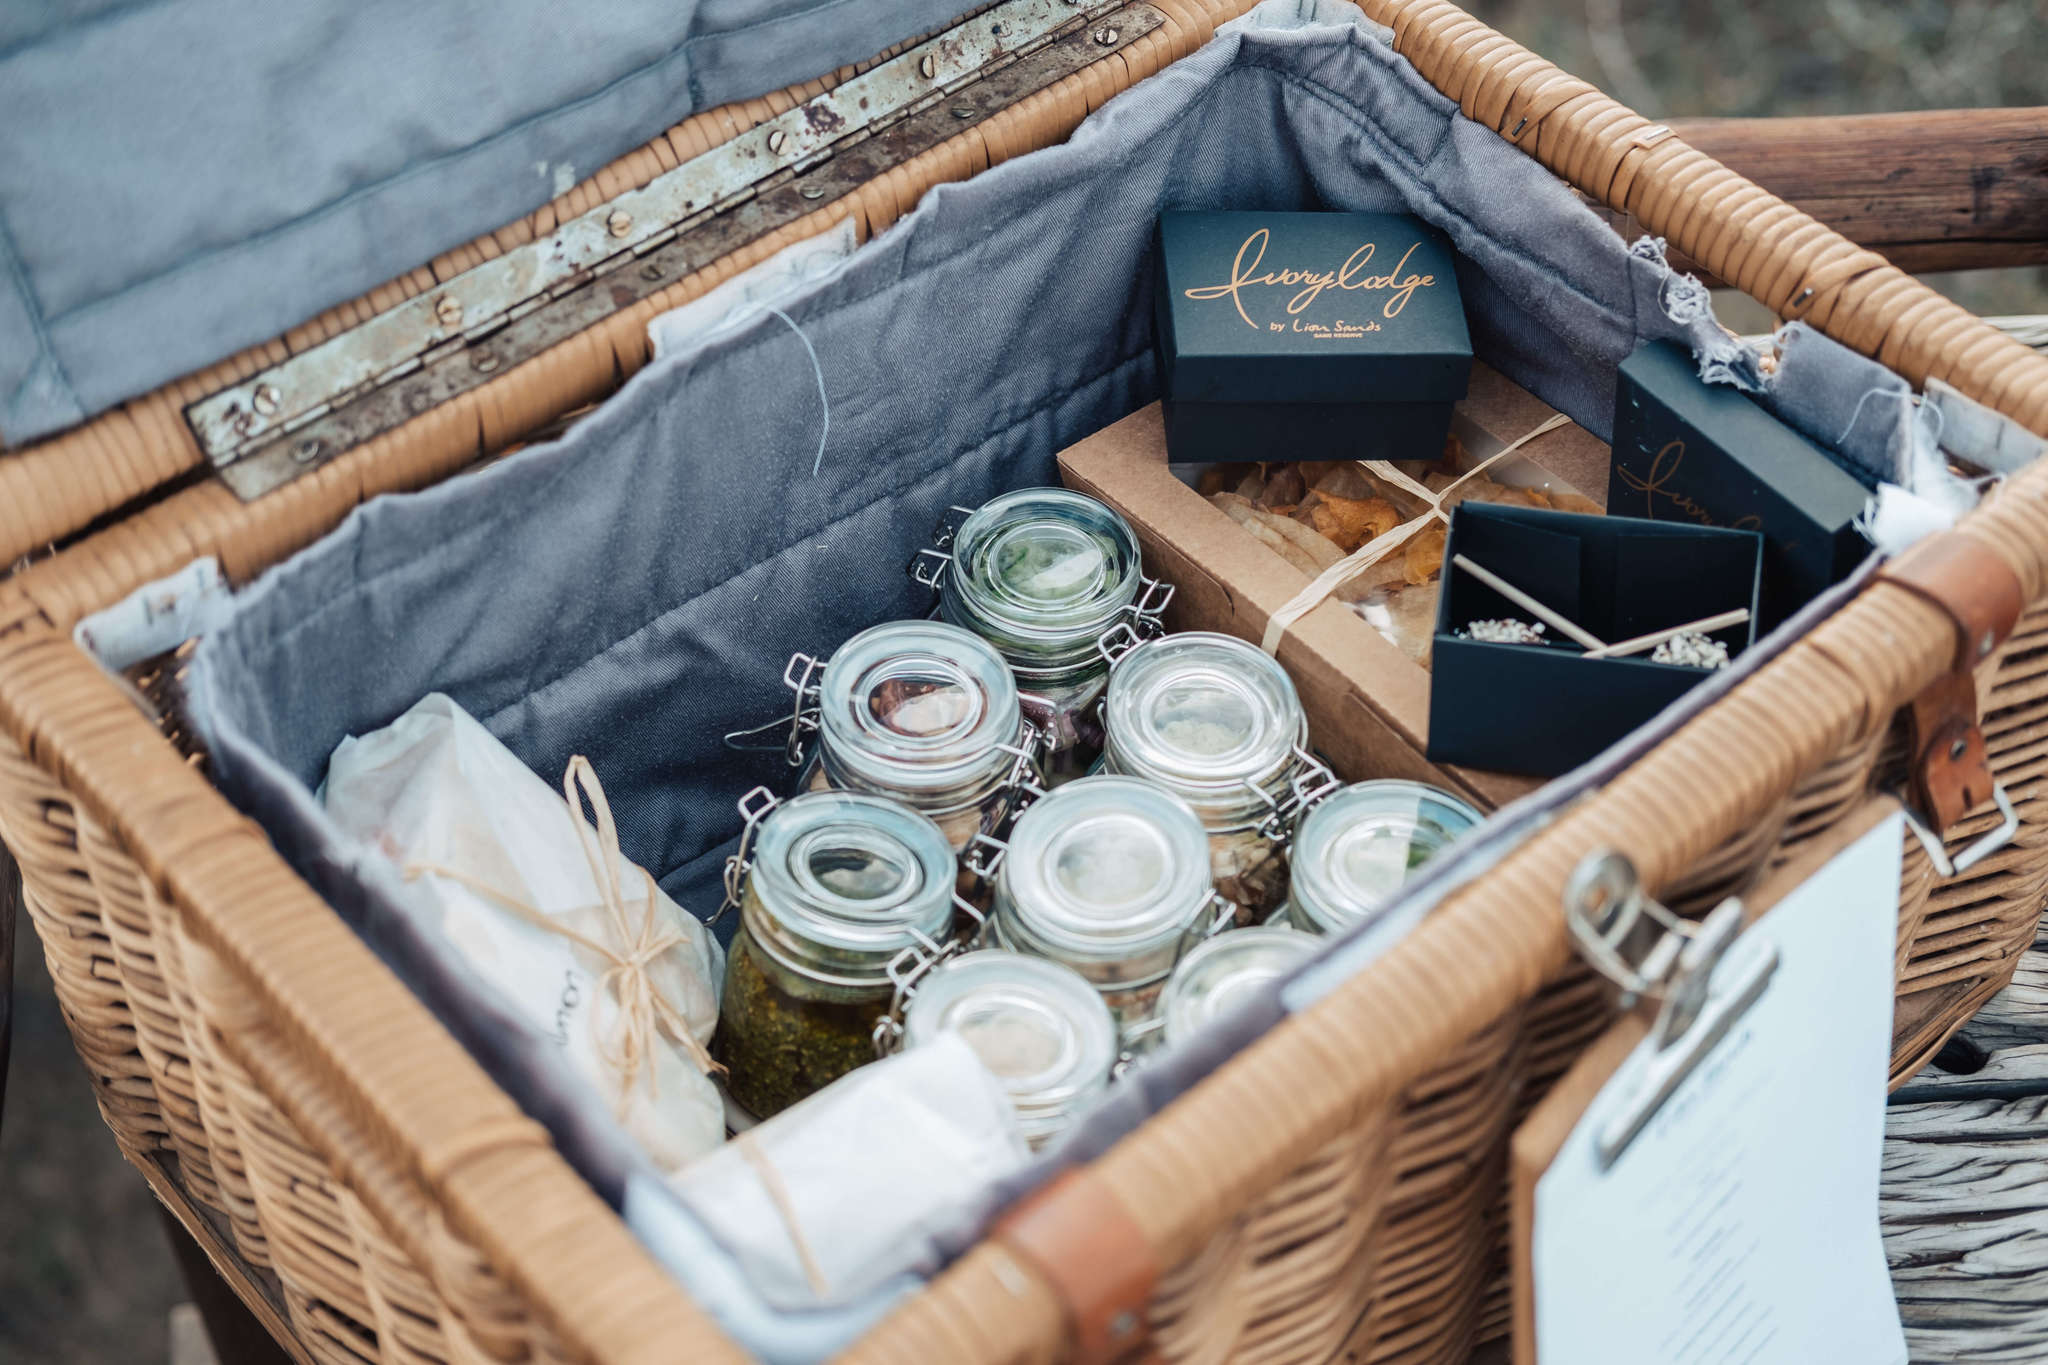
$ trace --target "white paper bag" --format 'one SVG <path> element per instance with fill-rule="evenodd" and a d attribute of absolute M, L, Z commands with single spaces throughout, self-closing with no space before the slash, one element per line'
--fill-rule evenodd
<path fill-rule="evenodd" d="M 692 1165 L 672 1187 L 738 1260 L 753 1287 L 774 1307 L 801 1309 L 848 1303 L 903 1272 L 934 1273 L 943 1262 L 941 1246 L 948 1233 L 971 1229 L 988 1210 L 998 1180 L 1022 1167 L 1030 1156 L 1007 1091 L 962 1039 L 949 1032 L 928 1045 L 856 1070 Z"/>
<path fill-rule="evenodd" d="M 538 1030 L 556 1041 L 664 1173 L 671 1173 L 724 1140 L 723 1112 L 704 1051 L 716 1024 L 724 955 L 706 927 L 660 891 L 649 875 L 621 855 L 601 789 L 584 759 L 575 759 L 565 784 L 596 808 L 597 829 L 456 703 L 439 693 L 428 695 L 387 728 L 342 742 L 331 757 L 323 795 L 327 811 L 347 834 L 378 846 L 417 889 L 416 909 L 439 916 L 439 928 L 468 963 Z"/>

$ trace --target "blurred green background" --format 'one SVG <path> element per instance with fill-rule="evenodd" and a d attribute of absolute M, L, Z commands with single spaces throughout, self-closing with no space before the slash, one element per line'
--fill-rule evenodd
<path fill-rule="evenodd" d="M 1652 117 L 1853 113 L 2003 105 L 2048 105 L 2048 0 L 1783 0 L 1768 6 L 1745 0 L 1472 0 L 1468 9 L 1508 34 Z M 23 918 L 16 976 L 16 1037 L 0 1149 L 0 1361 L 63 1364 L 167 1361 L 169 1309 L 185 1297 L 145 1184 L 121 1159 L 97 1116 L 86 1079 L 70 1047 L 33 936 Z M 1933 277 L 1931 282 L 1976 312 L 1995 314 L 2048 313 L 2048 269 L 2033 268 Z M 1723 306 L 1728 321 L 1741 330 L 1769 326 L 1767 315 Z"/>

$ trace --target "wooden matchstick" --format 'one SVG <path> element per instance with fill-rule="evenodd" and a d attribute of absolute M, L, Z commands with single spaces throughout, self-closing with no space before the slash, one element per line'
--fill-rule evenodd
<path fill-rule="evenodd" d="M 1590 651 L 1608 649 L 1605 643 L 1585 629 L 1527 594 L 1461 553 L 1453 558 L 1453 565 Z"/>
<path fill-rule="evenodd" d="M 1696 632 L 1703 635 L 1715 630 L 1746 623 L 1751 615 L 1746 608 L 1736 608 L 1682 625 L 1661 630 L 1596 649 L 1589 649 L 1585 657 L 1618 657 L 1645 652 L 1683 633 Z"/>

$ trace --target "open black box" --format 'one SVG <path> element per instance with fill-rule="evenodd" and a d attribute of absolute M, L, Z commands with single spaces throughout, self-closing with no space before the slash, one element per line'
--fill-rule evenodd
<path fill-rule="evenodd" d="M 1530 614 L 1454 565 L 1457 555 L 1470 559 L 1607 642 L 1615 643 L 1738 608 L 1749 609 L 1749 622 L 1709 633 L 1735 655 L 1755 641 L 1763 539 L 1756 532 L 1464 502 L 1453 510 L 1446 551 L 1433 648 L 1428 757 L 1433 761 L 1536 776 L 1555 776 L 1589 759 L 1650 718 L 1709 675 L 1705 669 L 1653 662 L 1648 655 L 1591 659 L 1567 639 L 1541 645 L 1492 644 L 1455 635 L 1474 620 L 1501 617 L 1529 620 Z"/>

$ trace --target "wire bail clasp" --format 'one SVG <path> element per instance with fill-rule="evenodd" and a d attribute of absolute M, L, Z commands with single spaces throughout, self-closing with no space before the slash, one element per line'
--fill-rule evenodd
<path fill-rule="evenodd" d="M 885 1058 L 900 1048 L 904 1034 L 904 1016 L 921 983 L 937 968 L 963 951 L 962 941 L 956 937 L 939 944 L 919 932 L 918 941 L 900 950 L 891 960 L 885 971 L 893 988 L 889 1009 L 877 1020 L 871 1035 L 877 1059 Z"/>
<path fill-rule="evenodd" d="M 1302 814 L 1342 788 L 1344 784 L 1331 769 L 1298 742 L 1292 749 L 1294 772 L 1281 796 L 1277 798 L 1250 778 L 1243 779 L 1243 785 L 1254 794 L 1268 810 L 1257 831 L 1263 839 L 1284 846 L 1291 842 L 1295 823 Z"/>
<path fill-rule="evenodd" d="M 941 589 L 948 568 L 953 562 L 952 547 L 956 540 L 960 526 L 976 509 L 952 504 L 935 524 L 929 547 L 918 550 L 909 562 L 906 572 L 913 581 L 938 593 Z"/>
<path fill-rule="evenodd" d="M 795 695 L 791 715 L 728 733 L 722 737 L 727 748 L 739 752 L 782 752 L 789 767 L 802 767 L 806 740 L 820 728 L 820 678 L 826 662 L 805 653 L 794 653 L 786 665 L 782 681 Z M 762 736 L 783 736 L 774 743 L 753 742 Z"/>
<path fill-rule="evenodd" d="M 770 814 L 782 803 L 766 786 L 757 786 L 740 797 L 736 805 L 743 818 L 743 826 L 735 852 L 726 859 L 723 874 L 724 901 L 708 923 L 715 925 L 729 912 L 739 906 L 743 897 L 746 880 L 752 869 L 752 850 L 762 825 Z"/>

